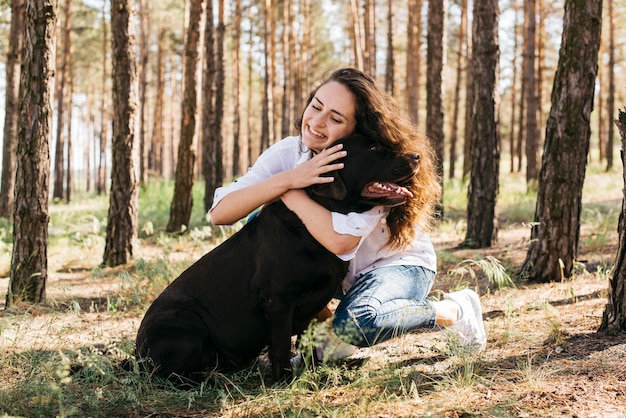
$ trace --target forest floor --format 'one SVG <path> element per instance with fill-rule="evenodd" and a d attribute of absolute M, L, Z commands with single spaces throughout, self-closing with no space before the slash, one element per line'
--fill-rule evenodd
<path fill-rule="evenodd" d="M 519 417 L 565 416 L 570 417 L 626 417 L 626 334 L 610 336 L 598 332 L 607 298 L 609 271 L 617 245 L 617 234 L 592 251 L 582 248 L 575 276 L 571 279 L 549 284 L 524 284 L 491 291 L 483 274 L 467 275 L 450 274 L 461 260 L 492 256 L 510 269 L 519 268 L 525 258 L 529 240 L 529 228 L 516 225 L 500 230 L 497 245 L 485 250 L 463 250 L 456 248 L 461 239 L 455 231 L 440 231 L 431 235 L 440 257 L 440 270 L 435 293 L 466 285 L 479 286 L 488 340 L 487 347 L 475 362 L 458 365 L 458 360 L 445 354 L 445 333 L 436 332 L 408 335 L 362 351 L 358 355 L 368 359 L 361 367 L 364 373 L 392 367 L 403 376 L 410 388 L 399 386 L 394 390 L 405 393 L 386 402 L 378 401 L 355 412 L 333 412 L 332 405 L 363 402 L 363 393 L 351 394 L 350 387 L 326 389 L 318 402 L 325 403 L 327 412 L 304 413 L 310 406 L 283 410 L 275 406 L 261 406 L 261 411 L 252 406 L 235 405 L 220 411 L 196 411 L 192 408 L 157 410 L 145 405 L 119 414 L 130 416 L 361 416 L 384 417 L 427 416 L 468 417 L 472 416 Z M 127 285 L 119 273 L 121 269 L 93 274 L 93 266 L 100 263 L 101 252 L 91 251 L 69 254 L 50 254 L 47 306 L 26 311 L 6 311 L 0 302 L 0 342 L 4 355 L 32 350 L 53 351 L 117 344 L 121 341 L 133 341 L 141 318 L 139 309 L 114 311 L 114 295 Z M 205 250 L 180 247 L 168 249 L 167 260 L 193 260 Z M 164 257 L 162 248 L 155 245 L 142 245 L 137 256 L 146 259 Z M 0 371 L 0 386 L 15 384 L 15 379 Z M 6 295 L 8 278 L 0 278 L 0 295 Z M 393 390 L 374 384 L 371 392 Z M 108 306 L 107 311 L 97 308 L 102 305 Z"/>

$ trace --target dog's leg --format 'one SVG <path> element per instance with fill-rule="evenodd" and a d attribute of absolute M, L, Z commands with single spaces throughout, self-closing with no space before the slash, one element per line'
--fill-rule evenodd
<path fill-rule="evenodd" d="M 291 375 L 290 359 L 291 339 L 291 335 L 293 319 L 293 308 L 288 310 L 280 309 L 268 309 L 267 314 L 269 322 L 270 339 L 269 354 L 272 366 L 272 378 L 274 383 Z"/>

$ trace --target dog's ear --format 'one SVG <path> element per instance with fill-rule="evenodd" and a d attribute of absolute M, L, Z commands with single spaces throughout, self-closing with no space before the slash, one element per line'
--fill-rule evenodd
<path fill-rule="evenodd" d="M 317 184 L 310 187 L 310 192 L 318 196 L 335 200 L 343 200 L 347 194 L 347 190 L 345 185 L 341 178 L 337 174 L 337 172 L 335 172 L 334 180 L 332 182 L 328 183 Z"/>

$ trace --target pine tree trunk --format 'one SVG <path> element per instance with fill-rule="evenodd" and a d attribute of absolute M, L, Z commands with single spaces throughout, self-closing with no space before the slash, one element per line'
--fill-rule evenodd
<path fill-rule="evenodd" d="M 609 43 L 608 50 L 609 54 L 608 73 L 608 87 L 607 108 L 607 112 L 610 118 L 614 116 L 615 108 L 615 32 L 613 4 L 613 0 L 608 0 L 609 30 Z M 613 165 L 614 131 L 613 124 L 609 122 L 606 145 L 606 158 L 607 162 L 606 171 L 609 171 Z"/>
<path fill-rule="evenodd" d="M 363 70 L 364 66 L 364 54 L 363 47 L 364 43 L 362 37 L 363 32 L 361 22 L 361 16 L 358 10 L 358 0 L 350 0 L 350 15 L 351 27 L 350 36 L 353 49 L 355 67 Z"/>
<path fill-rule="evenodd" d="M 139 0 L 139 24 L 140 30 L 139 41 L 139 66 L 138 70 L 139 76 L 139 110 L 138 121 L 139 127 L 138 131 L 139 153 L 139 180 L 141 184 L 145 183 L 148 177 L 147 150 L 148 149 L 146 135 L 146 106 L 147 78 L 149 70 L 148 66 L 149 52 L 148 40 L 150 35 L 148 22 L 149 18 L 149 1 L 145 0 Z"/>
<path fill-rule="evenodd" d="M 526 172 L 527 183 L 532 190 L 536 187 L 536 182 L 539 176 L 539 167 L 540 163 L 539 154 L 539 131 L 537 123 L 538 99 L 537 93 L 535 48 L 536 42 L 536 0 L 525 0 L 527 26 L 524 75 L 525 81 L 526 126 L 526 155 L 527 159 Z"/>
<path fill-rule="evenodd" d="M 245 164 L 242 160 L 241 123 L 241 107 L 240 103 L 241 87 L 241 61 L 240 57 L 241 29 L 241 23 L 242 13 L 240 0 L 235 0 L 234 20 L 233 24 L 232 43 L 232 65 L 233 71 L 232 75 L 233 81 L 233 112 L 234 116 L 233 127 L 233 156 L 232 177 L 238 177 L 244 173 Z"/>
<path fill-rule="evenodd" d="M 622 209 L 618 223 L 619 243 L 616 255 L 614 271 L 609 284 L 608 297 L 608 301 L 603 314 L 603 319 L 599 331 L 611 334 L 615 334 L 621 331 L 626 331 L 626 187 L 623 188 Z M 619 112 L 619 117 L 615 122 L 619 129 L 621 137 L 622 150 L 626 149 L 626 108 Z M 626 166 L 622 155 L 622 169 L 624 185 L 626 186 Z"/>
<path fill-rule="evenodd" d="M 20 69 L 23 40 L 24 24 L 24 0 L 11 0 L 11 25 L 9 37 L 9 42 L 5 65 L 6 85 L 4 129 L 3 140 L 2 168 L 0 190 L 0 218 L 10 219 L 13 215 L 14 203 L 16 162 L 16 154 L 18 130 Z"/>
<path fill-rule="evenodd" d="M 109 26 L 106 20 L 106 4 L 103 4 L 102 19 L 102 71 L 100 105 L 100 121 L 99 144 L 97 152 L 97 157 L 96 168 L 97 172 L 96 179 L 96 191 L 99 195 L 105 193 L 107 172 L 106 159 L 106 154 L 109 118 L 108 112 L 107 89 L 108 72 L 107 68 L 108 58 L 107 49 L 108 41 L 107 30 Z"/>
<path fill-rule="evenodd" d="M 204 209 L 207 210 L 212 206 L 214 192 L 218 185 L 218 153 L 222 154 L 218 149 L 222 145 L 214 135 L 216 119 L 215 98 L 214 89 L 217 76 L 217 70 L 215 56 L 215 42 L 214 35 L 215 29 L 213 19 L 208 18 L 213 15 L 213 2 L 206 2 L 205 9 L 204 48 L 204 59 L 203 66 L 204 70 L 202 90 L 202 172 L 205 183 L 204 202 Z"/>
<path fill-rule="evenodd" d="M 473 122 L 471 130 L 471 169 L 468 195 L 467 226 L 466 238 L 460 246 L 468 248 L 481 248 L 490 247 L 496 238 L 497 231 L 495 211 L 498 189 L 500 153 L 500 141 L 498 128 L 499 116 L 497 73 L 499 53 L 498 32 L 499 11 L 497 0 L 485 0 L 474 3 L 473 18 L 473 44 L 472 67 L 474 71 L 473 108 L 475 112 L 472 118 Z"/>
<path fill-rule="evenodd" d="M 112 56 L 113 108 L 111 189 L 103 264 L 112 267 L 127 263 L 131 260 L 138 233 L 138 182 L 135 172 L 135 132 L 137 97 L 137 81 L 134 38 L 131 34 L 133 12 L 130 0 L 111 0 Z"/>
<path fill-rule="evenodd" d="M 473 112 L 472 108 L 473 106 L 474 71 L 471 65 L 466 66 L 465 83 L 466 98 L 465 99 L 465 108 L 464 123 L 465 127 L 463 149 L 463 161 L 462 178 L 466 179 L 470 173 L 471 169 L 471 157 L 470 153 L 472 133 L 471 132 Z M 472 43 L 473 45 L 472 30 L 467 30 L 466 45 L 466 54 L 467 62 L 471 62 L 473 58 Z M 468 21 L 470 16 L 468 12 Z"/>
<path fill-rule="evenodd" d="M 395 82 L 395 60 L 394 55 L 393 32 L 393 5 L 392 0 L 388 0 L 387 31 L 387 53 L 385 75 L 385 89 L 389 94 L 393 95 L 395 94 L 395 90 L 394 86 Z"/>
<path fill-rule="evenodd" d="M 156 85 L 154 102 L 152 138 L 148 152 L 147 165 L 148 163 L 148 171 L 164 174 L 163 168 L 164 166 L 164 155 L 169 155 L 164 152 L 165 142 L 165 129 L 164 124 L 165 114 L 164 110 L 165 94 L 165 66 L 164 57 L 167 46 L 167 32 L 163 29 L 159 32 L 158 39 L 157 58 L 155 79 Z"/>
<path fill-rule="evenodd" d="M 376 79 L 376 36 L 375 0 L 364 0 L 363 26 L 364 32 L 364 40 L 363 59 L 364 71 L 375 79 Z"/>
<path fill-rule="evenodd" d="M 461 20 L 458 33 L 459 38 L 456 68 L 456 78 L 453 102 L 453 111 L 451 121 L 449 153 L 449 178 L 455 178 L 455 165 L 457 157 L 458 118 L 459 116 L 460 100 L 462 71 L 464 66 L 464 44 L 467 19 L 467 0 L 461 0 Z"/>
<path fill-rule="evenodd" d="M 49 0 L 28 0 L 25 5 L 24 51 L 30 51 L 23 58 L 20 82 L 20 104 L 17 152 L 17 167 L 15 187 L 15 208 L 13 220 L 13 248 L 8 291 L 6 299 L 6 307 L 22 302 L 39 304 L 45 300 L 47 275 L 47 255 L 49 215 L 48 210 L 49 176 L 50 165 L 49 144 L 51 139 L 52 119 L 51 97 L 54 68 L 53 60 L 55 40 L 56 2 Z"/>
<path fill-rule="evenodd" d="M 63 39 L 62 44 L 60 66 L 57 71 L 57 99 L 56 114 L 57 118 L 56 133 L 56 140 L 54 164 L 54 183 L 52 197 L 57 200 L 63 200 L 65 196 L 64 188 L 65 174 L 64 158 L 66 150 L 65 132 L 65 116 L 66 92 L 69 62 L 71 27 L 71 0 L 65 0 L 63 7 L 63 20 L 62 35 Z"/>
<path fill-rule="evenodd" d="M 552 103 L 546 130 L 546 138 L 539 181 L 534 225 L 531 234 L 531 243 L 520 273 L 531 281 L 536 282 L 560 281 L 570 276 L 578 248 L 582 202 L 582 192 L 591 131 L 589 119 L 592 107 L 598 63 L 598 53 L 601 35 L 602 0 L 595 0 L 583 2 L 576 0 L 566 0 L 560 54 L 552 94 Z"/>
<path fill-rule="evenodd" d="M 419 100 L 420 82 L 419 78 L 420 72 L 421 25 L 421 0 L 409 0 L 408 5 L 409 13 L 407 27 L 407 46 L 406 69 L 406 88 L 407 110 L 413 121 L 417 125 L 419 121 Z"/>
<path fill-rule="evenodd" d="M 166 232 L 185 232 L 189 225 L 193 203 L 193 190 L 195 154 L 193 146 L 196 124 L 197 96 L 197 70 L 199 38 L 200 34 L 199 26 L 202 13 L 202 0 L 191 0 L 189 10 L 189 17 L 184 44 L 183 68 L 183 97 L 181 123 L 181 131 L 176 168 L 174 193 L 170 208 L 170 216 L 166 228 Z"/>
<path fill-rule="evenodd" d="M 427 77 L 427 108 L 426 131 L 427 135 L 433 143 L 436 151 L 437 159 L 437 169 L 439 173 L 441 181 L 443 183 L 444 139 L 443 90 L 443 83 L 442 78 L 443 74 L 444 52 L 444 47 L 443 42 L 444 36 L 445 14 L 444 6 L 445 0 L 432 0 L 428 2 L 427 60 L 428 64 Z M 440 202 L 438 210 L 438 216 L 443 216 L 443 202 Z"/>

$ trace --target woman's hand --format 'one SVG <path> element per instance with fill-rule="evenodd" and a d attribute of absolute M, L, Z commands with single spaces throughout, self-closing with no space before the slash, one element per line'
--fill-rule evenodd
<path fill-rule="evenodd" d="M 292 181 L 290 189 L 301 189 L 314 184 L 328 183 L 334 181 L 333 177 L 324 176 L 322 175 L 343 168 L 343 163 L 333 163 L 338 159 L 345 157 L 347 153 L 342 150 L 343 146 L 342 143 L 321 151 L 309 160 L 290 170 L 290 177 Z"/>

